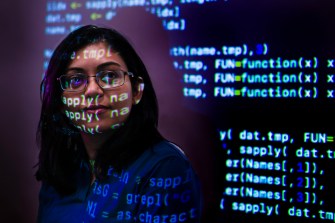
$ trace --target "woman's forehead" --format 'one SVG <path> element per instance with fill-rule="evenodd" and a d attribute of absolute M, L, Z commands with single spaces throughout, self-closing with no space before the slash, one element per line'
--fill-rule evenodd
<path fill-rule="evenodd" d="M 127 67 L 125 62 L 118 52 L 115 52 L 108 43 L 104 42 L 98 42 L 100 43 L 95 43 L 87 45 L 72 53 L 70 61 L 68 68 L 75 67 L 79 67 L 98 66 L 103 63 L 113 62 L 120 65 L 120 68 L 126 69 Z"/>

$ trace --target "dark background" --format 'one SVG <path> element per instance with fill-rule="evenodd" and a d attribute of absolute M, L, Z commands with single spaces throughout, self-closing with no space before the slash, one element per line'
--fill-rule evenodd
<path fill-rule="evenodd" d="M 204 196 L 206 222 L 215 222 L 210 217 L 214 217 L 224 184 L 224 159 L 219 160 L 218 129 L 238 128 L 242 130 L 246 128 L 262 129 L 266 132 L 270 129 L 278 129 L 289 132 L 318 131 L 332 131 L 334 136 L 334 103 L 323 96 L 320 100 L 282 99 L 249 100 L 231 99 L 196 101 L 184 98 L 181 90 L 183 84 L 178 72 L 172 66 L 173 59 L 169 55 L 170 44 L 191 44 L 204 46 L 212 44 L 216 46 L 229 45 L 238 45 L 242 43 L 255 44 L 263 41 L 271 44 L 271 57 L 292 58 L 302 56 L 317 56 L 324 59 L 333 58 L 335 47 L 335 21 L 334 14 L 335 5 L 333 1 L 300 0 L 294 1 L 231 0 L 219 7 L 213 4 L 205 8 L 195 3 L 182 13 L 186 19 L 193 20 L 188 25 L 188 32 L 168 34 L 161 25 L 161 20 L 139 8 L 119 9 L 116 17 L 108 24 L 125 34 L 135 47 L 147 66 L 157 92 L 160 108 L 160 129 L 164 136 L 182 147 L 190 159 L 202 183 Z M 31 0 L 0 1 L 0 116 L 1 120 L 0 141 L 0 222 L 29 223 L 35 222 L 37 213 L 39 184 L 34 177 L 38 153 L 35 136 L 40 110 L 39 87 L 43 71 L 43 51 L 46 46 L 54 48 L 60 40 L 61 36 L 47 39 L 44 32 L 46 9 L 45 1 Z M 240 216 L 241 212 L 225 213 L 222 218 Z M 328 70 L 320 70 L 321 79 L 325 80 Z M 238 222 L 248 222 L 250 216 L 244 215 L 244 219 Z M 257 215 L 252 217 L 256 223 L 260 221 Z M 303 114 L 307 114 L 308 119 L 303 118 Z M 328 85 L 323 88 L 334 88 Z M 265 218 L 264 222 L 270 221 Z"/>
<path fill-rule="evenodd" d="M 38 152 L 35 141 L 35 135 L 39 114 L 40 105 L 39 96 L 39 83 L 41 78 L 42 72 L 43 34 L 44 11 L 45 7 L 42 1 L 33 0 L 31 1 L 16 0 L 12 1 L 1 1 L 0 4 L 0 73 L 0 103 L 1 108 L 0 115 L 1 119 L 0 144 L 0 176 L 1 180 L 0 187 L 0 222 L 36 222 L 37 207 L 38 185 L 34 178 L 34 171 L 33 166 L 36 164 Z"/>

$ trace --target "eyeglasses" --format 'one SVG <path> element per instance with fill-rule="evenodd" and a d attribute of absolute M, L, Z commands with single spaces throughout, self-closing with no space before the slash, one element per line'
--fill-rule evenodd
<path fill-rule="evenodd" d="M 109 71 L 102 71 L 98 72 L 95 76 L 90 76 L 81 73 L 69 74 L 62 75 L 56 79 L 60 81 L 61 88 L 65 91 L 74 92 L 83 91 L 86 89 L 88 81 L 88 77 L 95 77 L 97 83 L 102 89 L 107 90 L 121 86 L 125 83 L 125 75 L 127 75 L 131 77 L 134 77 L 133 73 L 125 71 L 119 70 L 113 70 Z"/>

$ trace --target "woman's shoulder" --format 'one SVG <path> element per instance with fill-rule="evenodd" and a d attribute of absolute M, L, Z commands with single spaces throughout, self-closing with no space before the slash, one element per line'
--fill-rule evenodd
<path fill-rule="evenodd" d="M 181 158 L 179 159 L 188 161 L 188 159 L 185 154 L 184 152 L 179 146 L 172 142 L 165 140 L 162 141 L 154 145 L 149 152 L 153 152 L 157 157 L 158 158 L 162 159 L 175 157 L 176 158 Z"/>
<path fill-rule="evenodd" d="M 148 176 L 153 175 L 160 175 L 164 176 L 175 175 L 180 175 L 181 173 L 190 172 L 188 171 L 194 172 L 190 162 L 185 154 L 181 148 L 175 144 L 166 140 L 163 140 L 153 146 L 145 151 L 131 166 L 128 170 L 130 170 L 138 173 L 141 172 L 143 174 Z"/>
<path fill-rule="evenodd" d="M 187 164 L 190 162 L 189 161 L 183 150 L 178 146 L 175 144 L 171 142 L 166 140 L 162 140 L 149 148 L 135 161 L 135 165 L 137 163 L 141 165 L 150 166 L 154 166 L 158 164 L 158 163 L 162 164 L 162 163 L 171 161 L 183 163 Z"/>

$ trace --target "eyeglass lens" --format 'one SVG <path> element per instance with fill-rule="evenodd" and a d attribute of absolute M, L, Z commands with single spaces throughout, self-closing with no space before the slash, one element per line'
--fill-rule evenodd
<path fill-rule="evenodd" d="M 125 76 L 124 75 L 124 71 L 101 71 L 96 74 L 96 80 L 99 86 L 104 89 L 114 88 L 123 85 L 124 83 Z M 62 89 L 68 91 L 80 91 L 85 89 L 87 85 L 89 76 L 82 74 L 78 73 L 80 74 L 65 75 L 61 76 L 60 79 Z"/>

